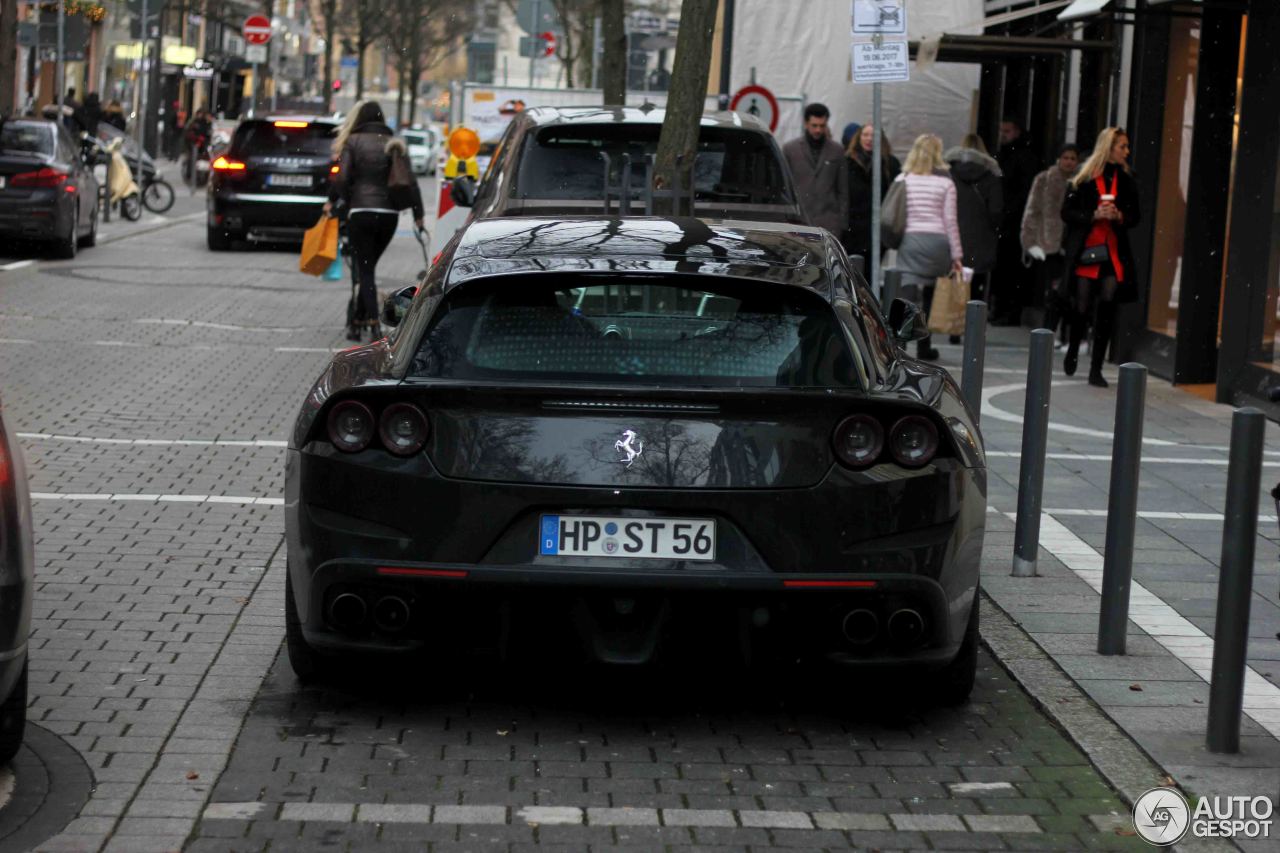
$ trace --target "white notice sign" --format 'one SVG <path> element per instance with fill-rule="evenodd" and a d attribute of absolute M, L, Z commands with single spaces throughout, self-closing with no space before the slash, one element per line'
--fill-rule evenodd
<path fill-rule="evenodd" d="M 909 81 L 909 50 L 907 41 L 884 41 L 882 45 L 878 46 L 871 43 L 856 43 L 852 45 L 852 57 L 853 79 L 855 83 L 873 83 Z"/>
<path fill-rule="evenodd" d="M 907 34 L 905 0 L 852 0 L 852 34 L 857 35 L 879 34 L 886 35 L 903 35 Z"/>
<path fill-rule="evenodd" d="M 267 46 L 264 44 L 247 44 L 245 47 L 245 61 L 252 64 L 258 64 L 267 62 Z"/>

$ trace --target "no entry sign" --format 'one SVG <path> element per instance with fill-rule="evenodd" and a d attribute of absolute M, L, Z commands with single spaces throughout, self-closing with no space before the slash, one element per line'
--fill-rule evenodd
<path fill-rule="evenodd" d="M 773 93 L 765 87 L 753 84 L 743 87 L 733 97 L 730 104 L 730 110 L 737 112 L 744 112 L 754 116 L 767 125 L 771 132 L 776 130 L 779 120 L 779 105 Z"/>
<path fill-rule="evenodd" d="M 252 15 L 245 20 L 242 26 L 242 35 L 247 43 L 256 45 L 265 44 L 270 40 L 272 32 L 270 19 L 262 15 Z"/>

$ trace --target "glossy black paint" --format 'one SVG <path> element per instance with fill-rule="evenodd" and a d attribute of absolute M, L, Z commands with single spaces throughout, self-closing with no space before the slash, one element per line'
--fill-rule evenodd
<path fill-rule="evenodd" d="M 0 406 L 0 704 L 9 697 L 26 662 L 31 619 L 34 583 L 33 528 L 26 472 L 22 455 L 16 439 L 8 430 Z"/>
<path fill-rule="evenodd" d="M 834 239 L 816 228 L 660 219 L 478 221 L 455 238 L 427 277 L 393 337 L 337 354 L 304 401 L 288 451 L 285 500 L 290 573 L 307 641 L 316 647 L 397 651 L 429 645 L 428 625 L 400 635 L 342 634 L 326 625 L 324 607 L 339 590 L 377 596 L 390 589 L 413 598 L 416 613 L 471 601 L 480 611 L 522 599 L 526 587 L 560 589 L 550 601 L 597 597 L 609 590 L 645 591 L 663 600 L 712 591 L 718 608 L 762 608 L 789 619 L 829 657 L 865 664 L 945 663 L 956 653 L 974 600 L 985 519 L 986 469 L 979 433 L 953 379 L 942 369 L 911 359 L 893 341 L 868 292 Z M 502 385 L 411 378 L 408 369 L 418 342 L 447 292 L 493 276 L 605 276 L 627 273 L 763 280 L 813 290 L 831 305 L 845 331 L 859 374 L 849 388 L 811 390 Z M 537 554 L 538 520 L 542 513 L 714 518 L 719 549 L 714 563 L 634 559 L 599 562 Z M 943 442 L 937 459 L 914 471 L 882 459 L 864 471 L 836 463 L 830 437 L 841 418 L 868 412 L 888 426 L 905 413 L 933 420 Z M 422 454 L 400 459 L 375 445 L 355 454 L 339 452 L 327 441 L 323 416 L 336 399 L 358 398 L 376 413 L 391 402 L 410 401 L 427 413 L 433 431 Z M 928 641 L 914 650 L 828 648 L 828 612 L 853 602 L 886 609 L 906 602 L 927 614 Z M 645 456 L 628 470 L 614 454 L 613 443 L 626 427 L 648 436 Z M 875 589 L 790 590 L 785 579 L 875 580 Z M 379 569 L 466 572 L 466 577 L 384 577 Z"/>
<path fill-rule="evenodd" d="M 53 134 L 54 144 L 52 152 L 38 153 L 28 151 L 0 150 L 0 176 L 4 177 L 6 186 L 0 190 L 0 237 L 7 239 L 29 239 L 66 244 L 71 238 L 85 238 L 93 232 L 97 219 L 98 186 L 91 164 L 85 163 L 79 144 L 62 124 L 38 119 L 11 119 L 7 122 L 12 128 L 39 127 Z M 27 188 L 11 186 L 12 178 L 17 174 L 36 171 L 44 167 L 52 168 L 68 176 L 64 182 L 55 187 Z"/>

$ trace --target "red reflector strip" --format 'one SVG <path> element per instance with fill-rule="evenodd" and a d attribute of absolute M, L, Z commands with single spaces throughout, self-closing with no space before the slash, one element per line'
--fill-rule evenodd
<path fill-rule="evenodd" d="M 877 582 L 869 580 L 785 580 L 783 583 L 784 587 L 793 588 L 819 588 L 823 587 L 838 588 L 873 588 L 877 587 Z"/>
<path fill-rule="evenodd" d="M 400 567 L 379 567 L 376 572 L 380 575 L 391 576 L 428 577 L 465 579 L 469 573 L 465 570 L 427 569 Z"/>

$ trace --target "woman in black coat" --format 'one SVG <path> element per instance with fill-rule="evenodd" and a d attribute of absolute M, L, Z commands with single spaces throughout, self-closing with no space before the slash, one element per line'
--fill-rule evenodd
<path fill-rule="evenodd" d="M 1128 171 L 1129 139 L 1123 128 L 1105 128 L 1099 135 L 1094 150 L 1069 183 L 1062 209 L 1066 230 L 1063 244 L 1068 280 L 1075 283 L 1070 289 L 1071 319 L 1069 345 L 1064 361 L 1064 373 L 1073 375 L 1077 366 L 1078 350 L 1089 313 L 1094 314 L 1094 338 L 1091 349 L 1090 385 L 1108 387 L 1101 370 L 1113 332 L 1117 302 L 1133 302 L 1137 297 L 1137 272 L 1127 232 L 1139 223 L 1141 215 L 1137 185 Z"/>
<path fill-rule="evenodd" d="M 875 128 L 870 124 L 862 126 L 849 143 L 846 154 L 850 161 L 848 172 L 849 201 L 848 228 L 842 241 L 847 252 L 851 255 L 860 255 L 866 260 L 869 271 L 871 258 L 872 161 Z M 901 171 L 900 161 L 892 155 L 887 138 L 882 134 L 881 152 L 882 156 L 880 198 L 884 197 L 889 187 Z"/>

